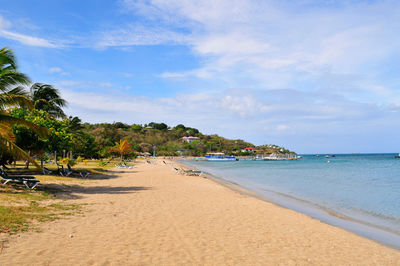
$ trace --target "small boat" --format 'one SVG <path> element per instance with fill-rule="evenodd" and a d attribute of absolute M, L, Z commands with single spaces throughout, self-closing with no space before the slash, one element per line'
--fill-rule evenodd
<path fill-rule="evenodd" d="M 337 157 L 334 155 L 330 156 L 333 157 Z"/>
<path fill-rule="evenodd" d="M 225 154 L 223 153 L 207 153 L 205 157 L 205 160 L 210 161 L 238 161 L 238 159 L 234 156 L 225 156 Z"/>
<path fill-rule="evenodd" d="M 399 154 L 394 157 L 396 158 L 400 158 L 400 152 Z"/>
<path fill-rule="evenodd" d="M 329 158 L 330 156 L 329 155 L 325 155 L 325 158 Z"/>

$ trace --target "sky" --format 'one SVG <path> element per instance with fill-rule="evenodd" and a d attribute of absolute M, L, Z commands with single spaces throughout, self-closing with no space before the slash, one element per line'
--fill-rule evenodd
<path fill-rule="evenodd" d="M 50 84 L 61 90 L 63 96 L 68 102 L 67 114 L 80 117 L 83 121 L 92 123 L 120 121 L 126 123 L 164 122 L 171 126 L 179 124 L 197 128 L 204 133 L 249 141 L 255 144 L 277 144 L 300 153 L 400 152 L 400 33 L 400 1 L 322 0 L 318 1 L 306 0 L 195 0 L 114 0 L 20 0 L 8 1 L 0 0 L 0 47 L 7 46 L 16 54 L 20 71 L 28 75 L 32 81 Z"/>

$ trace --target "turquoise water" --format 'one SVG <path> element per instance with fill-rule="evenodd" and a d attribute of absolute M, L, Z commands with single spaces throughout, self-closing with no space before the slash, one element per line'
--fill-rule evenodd
<path fill-rule="evenodd" d="M 326 158 L 322 154 L 319 158 L 314 155 L 304 155 L 303 159 L 295 161 L 248 161 L 226 162 L 186 161 L 184 162 L 229 182 L 235 183 L 283 206 L 295 209 L 327 222 L 344 227 L 357 233 L 400 247 L 400 159 L 395 159 L 393 154 L 358 154 L 356 155 L 337 155 L 333 158 Z M 380 239 L 376 235 L 381 235 Z"/>

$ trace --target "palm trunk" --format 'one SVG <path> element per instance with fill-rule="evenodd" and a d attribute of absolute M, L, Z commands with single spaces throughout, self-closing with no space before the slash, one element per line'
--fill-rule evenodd
<path fill-rule="evenodd" d="M 29 164 L 30 164 L 29 160 L 27 160 L 25 165 L 25 169 L 28 169 L 29 168 Z M 31 152 L 29 149 L 28 154 L 30 156 L 31 156 Z"/>

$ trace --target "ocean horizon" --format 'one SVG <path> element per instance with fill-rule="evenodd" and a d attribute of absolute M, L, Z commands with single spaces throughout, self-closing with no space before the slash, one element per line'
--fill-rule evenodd
<path fill-rule="evenodd" d="M 223 181 L 235 184 L 279 205 L 304 213 L 327 223 L 335 225 L 393 247 L 400 249 L 400 159 L 395 159 L 395 153 L 373 153 L 363 154 L 337 154 L 333 157 L 325 158 L 325 154 L 304 154 L 302 159 L 294 161 L 258 161 L 246 160 L 219 162 L 185 160 L 184 163 L 197 168 Z"/>

